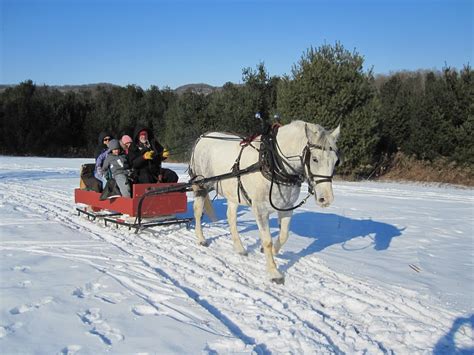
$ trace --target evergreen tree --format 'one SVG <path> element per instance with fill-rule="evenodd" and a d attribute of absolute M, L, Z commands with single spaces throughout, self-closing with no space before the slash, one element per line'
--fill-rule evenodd
<path fill-rule="evenodd" d="M 461 70 L 459 78 L 456 82 L 454 89 L 457 100 L 456 114 L 453 118 L 453 122 L 455 131 L 456 146 L 453 152 L 452 156 L 455 161 L 472 165 L 474 165 L 474 81 L 474 72 L 468 64 Z"/>
<path fill-rule="evenodd" d="M 263 62 L 257 66 L 256 70 L 252 70 L 251 68 L 245 68 L 243 71 L 243 81 L 245 84 L 245 89 L 249 92 L 247 93 L 252 99 L 252 107 L 254 112 L 260 114 L 263 120 L 271 121 L 271 115 L 276 111 L 277 93 L 277 88 L 280 77 L 270 77 L 265 67 Z M 249 128 L 255 127 L 252 123 Z"/>
<path fill-rule="evenodd" d="M 165 114 L 165 121 L 166 125 L 164 138 L 162 141 L 174 156 L 175 159 L 188 159 L 190 150 L 194 142 L 204 129 L 206 131 L 206 115 L 208 100 L 206 96 L 188 91 L 172 102 Z"/>
<path fill-rule="evenodd" d="M 15 154 L 27 154 L 29 150 L 27 143 L 27 137 L 32 129 L 35 122 L 36 114 L 39 110 L 39 103 L 35 102 L 34 95 L 36 91 L 36 87 L 30 79 L 19 84 L 18 86 L 11 88 L 7 88 L 2 95 L 2 129 L 1 136 L 3 141 L 1 145 L 6 153 Z"/>
<path fill-rule="evenodd" d="M 390 155 L 400 150 L 408 152 L 413 128 L 413 121 L 417 119 L 419 106 L 422 106 L 422 100 L 424 89 L 424 78 L 421 73 L 409 74 L 411 75 L 397 73 L 393 75 L 381 86 L 379 96 L 381 106 L 380 111 L 380 116 L 381 138 L 379 146 L 380 152 Z"/>
<path fill-rule="evenodd" d="M 302 57 L 298 64 L 293 67 L 292 75 L 284 77 L 278 89 L 278 110 L 286 121 L 293 119 L 299 119 L 320 124 L 326 128 L 335 127 L 341 123 L 342 133 L 338 145 L 345 156 L 344 163 L 340 172 L 359 174 L 369 174 L 373 169 L 377 154 L 376 147 L 379 140 L 378 112 L 379 108 L 374 85 L 372 72 L 363 73 L 363 57 L 356 52 L 348 52 L 339 42 L 334 46 L 324 45 L 316 49 L 310 48 Z"/>
<path fill-rule="evenodd" d="M 141 124 L 152 128 L 152 117 L 146 114 L 145 93 L 141 87 L 134 85 L 129 85 L 124 88 L 121 88 L 113 91 L 118 95 L 112 99 L 118 103 L 118 122 L 111 122 L 111 125 L 118 136 L 120 136 L 126 133 L 130 135 L 132 134 L 136 125 Z"/>
<path fill-rule="evenodd" d="M 254 118 L 256 108 L 248 89 L 243 86 L 230 83 L 224 85 L 221 91 L 211 94 L 208 108 L 209 130 L 232 132 L 245 135 L 249 131 L 251 132 L 256 122 Z"/>

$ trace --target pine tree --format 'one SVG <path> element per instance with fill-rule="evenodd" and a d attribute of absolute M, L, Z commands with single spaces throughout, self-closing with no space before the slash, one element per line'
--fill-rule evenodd
<path fill-rule="evenodd" d="M 348 52 L 339 42 L 335 46 L 324 45 L 316 49 L 310 47 L 293 68 L 291 76 L 287 76 L 282 79 L 278 89 L 278 109 L 285 121 L 299 119 L 320 124 L 326 128 L 335 127 L 341 123 L 342 131 L 338 145 L 345 156 L 344 164 L 339 172 L 361 175 L 368 174 L 373 170 L 376 159 L 376 147 L 379 141 L 378 130 L 378 116 L 379 104 L 376 98 L 372 72 L 363 73 L 363 57 L 356 52 Z"/>

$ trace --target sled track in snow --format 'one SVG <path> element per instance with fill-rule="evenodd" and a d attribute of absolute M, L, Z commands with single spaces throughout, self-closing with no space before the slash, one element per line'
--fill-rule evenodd
<path fill-rule="evenodd" d="M 338 192 L 339 193 L 350 196 L 361 196 L 365 197 L 372 196 L 377 196 L 377 198 L 387 198 L 391 199 L 415 201 L 420 200 L 428 200 L 434 203 L 462 203 L 468 205 L 472 205 L 474 198 L 466 194 L 455 195 L 441 191 L 431 191 L 427 190 L 417 191 L 414 197 L 413 191 L 392 187 L 390 183 L 387 183 L 387 187 L 385 188 L 365 186 L 362 191 L 355 190 L 349 185 L 342 185 L 337 186 Z"/>
<path fill-rule="evenodd" d="M 287 270 L 285 286 L 275 285 L 265 279 L 265 262 L 257 247 L 246 257 L 235 254 L 227 231 L 218 227 L 205 228 L 205 233 L 212 242 L 208 249 L 197 245 L 194 231 L 174 226 L 158 228 L 136 235 L 126 229 L 106 228 L 75 215 L 72 191 L 63 191 L 43 186 L 12 182 L 0 182 L 0 193 L 8 203 L 24 207 L 40 215 L 42 219 L 59 222 L 67 227 L 90 236 L 91 243 L 39 243 L 32 245 L 11 242 L 2 244 L 3 248 L 15 248 L 84 262 L 113 277 L 127 289 L 140 297 L 163 314 L 211 332 L 217 332 L 212 325 L 202 323 L 186 307 L 186 302 L 192 302 L 207 310 L 237 338 L 258 353 L 274 352 L 305 353 L 349 353 L 358 352 L 381 353 L 399 352 L 403 353 L 424 352 L 435 344 L 451 326 L 454 314 L 430 304 L 422 304 L 412 291 L 378 284 L 372 284 L 329 270 L 314 254 L 298 260 Z M 97 246 L 105 243 L 110 247 L 118 247 L 125 255 L 120 259 L 107 256 L 107 246 L 91 256 L 91 245 Z M 177 298 L 184 300 L 182 305 L 169 301 Z M 282 266 L 289 260 L 277 258 L 277 262 Z"/>

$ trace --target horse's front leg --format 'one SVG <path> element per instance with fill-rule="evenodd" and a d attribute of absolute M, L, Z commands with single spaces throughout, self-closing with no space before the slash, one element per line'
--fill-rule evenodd
<path fill-rule="evenodd" d="M 227 216 L 231 234 L 232 235 L 233 243 L 234 250 L 238 253 L 242 255 L 247 256 L 248 254 L 246 250 L 242 244 L 237 228 L 237 216 L 238 204 L 228 200 Z"/>
<path fill-rule="evenodd" d="M 264 253 L 266 258 L 266 264 L 267 272 L 269 273 L 271 281 L 281 284 L 284 282 L 284 276 L 278 271 L 273 255 L 273 251 L 272 240 L 269 225 L 269 213 L 265 211 L 260 211 L 254 207 L 253 209 L 256 219 L 259 230 Z"/>
<path fill-rule="evenodd" d="M 273 249 L 273 255 L 277 255 L 283 245 L 287 242 L 289 235 L 289 229 L 290 223 L 292 216 L 293 211 L 279 211 L 278 214 L 280 230 L 278 239 L 275 241 Z"/>

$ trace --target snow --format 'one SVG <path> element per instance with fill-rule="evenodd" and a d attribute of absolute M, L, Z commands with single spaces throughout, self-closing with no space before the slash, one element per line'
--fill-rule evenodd
<path fill-rule="evenodd" d="M 88 159 L 21 158 L 0 156 L 0 353 L 95 354 L 99 353 L 162 354 L 203 353 L 207 354 L 328 353 L 474 353 L 474 240 L 474 198 L 472 189 L 402 183 L 334 182 L 335 203 L 327 209 L 319 209 L 311 199 L 293 215 L 290 239 L 276 260 L 286 277 L 284 285 L 271 284 L 267 278 L 256 225 L 249 208 L 239 208 L 238 227 L 249 253 L 247 257 L 234 254 L 225 216 L 226 201 L 218 198 L 213 202 L 219 221 L 212 223 L 206 221 L 204 232 L 211 245 L 207 248 L 198 246 L 193 231 L 179 226 L 161 227 L 136 235 L 124 228 L 106 227 L 100 221 L 92 222 L 76 215 L 72 192 L 79 184 L 79 166 Z M 187 181 L 186 165 L 167 164 L 179 174 L 181 181 Z M 272 215 L 272 235 L 277 236 L 278 220 Z M 192 198 L 190 194 L 187 217 L 192 214 Z"/>

